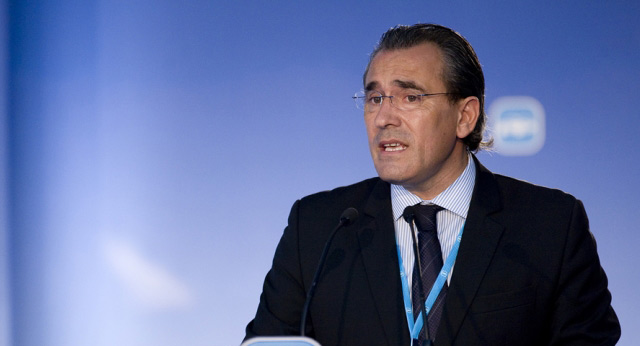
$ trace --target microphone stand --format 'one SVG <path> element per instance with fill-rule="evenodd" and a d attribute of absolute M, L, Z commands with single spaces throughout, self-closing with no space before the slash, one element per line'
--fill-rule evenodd
<path fill-rule="evenodd" d="M 315 291 L 321 273 L 332 241 L 335 235 L 339 229 L 352 223 L 358 218 L 358 211 L 353 207 L 347 209 L 341 214 L 339 222 L 335 229 L 333 230 L 324 246 L 321 256 L 310 287 L 308 291 L 301 318 L 300 331 L 300 336 L 305 336 L 305 328 L 309 307 Z"/>

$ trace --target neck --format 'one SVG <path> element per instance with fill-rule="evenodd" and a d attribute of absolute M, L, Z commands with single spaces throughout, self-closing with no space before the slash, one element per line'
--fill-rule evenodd
<path fill-rule="evenodd" d="M 465 146 L 464 150 L 461 150 L 452 155 L 451 160 L 442 167 L 437 174 L 433 176 L 424 183 L 419 186 L 402 186 L 407 190 L 424 200 L 432 200 L 449 187 L 463 172 L 467 166 L 468 162 L 468 153 Z"/>

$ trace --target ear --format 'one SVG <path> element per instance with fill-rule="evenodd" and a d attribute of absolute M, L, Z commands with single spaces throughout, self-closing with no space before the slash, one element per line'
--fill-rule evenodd
<path fill-rule="evenodd" d="M 457 128 L 457 137 L 461 139 L 467 137 L 474 129 L 478 119 L 480 112 L 480 104 L 478 98 L 474 96 L 471 96 L 466 98 L 459 101 L 458 119 Z"/>

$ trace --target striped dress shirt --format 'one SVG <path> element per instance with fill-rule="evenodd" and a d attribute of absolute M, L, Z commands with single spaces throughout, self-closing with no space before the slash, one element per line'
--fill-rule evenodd
<path fill-rule="evenodd" d="M 410 226 L 402 217 L 405 207 L 420 203 L 425 204 L 435 204 L 445 208 L 437 214 L 437 231 L 443 257 L 443 263 L 445 262 L 460 230 L 466 220 L 473 190 L 475 183 L 476 167 L 469 153 L 467 166 L 461 175 L 446 189 L 432 200 L 423 200 L 399 185 L 391 185 L 391 198 L 395 227 L 396 240 L 407 276 L 409 287 L 412 287 L 412 278 L 414 263 L 413 243 Z M 449 274 L 448 283 L 452 277 L 453 269 Z M 414 227 L 416 233 L 418 228 Z"/>

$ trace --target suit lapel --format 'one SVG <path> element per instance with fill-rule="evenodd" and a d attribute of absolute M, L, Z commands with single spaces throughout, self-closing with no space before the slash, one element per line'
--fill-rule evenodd
<path fill-rule="evenodd" d="M 404 345 L 409 342 L 408 327 L 402 306 L 402 294 L 399 276 L 399 263 L 397 259 L 397 252 L 390 196 L 389 184 L 380 180 L 373 190 L 363 209 L 363 216 L 360 228 L 356 231 L 360 247 L 366 275 L 377 310 L 380 321 L 386 334 L 388 345 L 397 345 L 400 339 Z"/>
<path fill-rule="evenodd" d="M 492 173 L 482 166 L 474 156 L 474 160 L 477 168 L 476 181 L 471 201 L 463 236 L 446 300 L 442 318 L 436 339 L 438 344 L 449 345 L 453 343 L 479 287 L 486 271 L 490 264 L 504 228 L 489 216 L 501 209 L 501 202 L 497 183 Z"/>

